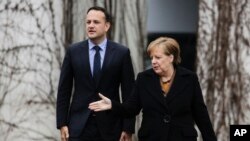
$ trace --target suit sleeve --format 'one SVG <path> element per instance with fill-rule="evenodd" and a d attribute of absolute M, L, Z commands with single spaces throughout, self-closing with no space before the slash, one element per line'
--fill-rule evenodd
<path fill-rule="evenodd" d="M 194 89 L 193 107 L 193 116 L 196 123 L 202 135 L 203 140 L 206 141 L 217 141 L 214 130 L 213 129 L 212 125 L 208 112 L 206 105 L 205 105 L 202 93 L 198 79 L 197 75 L 195 75 L 194 81 L 195 91 Z"/>
<path fill-rule="evenodd" d="M 124 57 L 123 61 L 122 70 L 121 79 L 121 83 L 122 101 L 125 102 L 127 100 L 130 95 L 131 94 L 134 83 L 134 72 L 131 59 L 130 53 L 129 49 L 125 50 L 127 51 Z M 135 123 L 135 117 L 131 118 L 125 118 L 123 122 L 123 131 L 125 131 L 130 133 L 134 133 Z"/>
<path fill-rule="evenodd" d="M 56 112 L 57 128 L 60 129 L 60 127 L 67 125 L 68 112 L 69 110 L 70 100 L 72 92 L 73 78 L 73 74 L 71 62 L 70 51 L 70 46 L 67 50 L 63 63 L 61 69 L 60 79 L 59 81 L 57 99 Z"/>

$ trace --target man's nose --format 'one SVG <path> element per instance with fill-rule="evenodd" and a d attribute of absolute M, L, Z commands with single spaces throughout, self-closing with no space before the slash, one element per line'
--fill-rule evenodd
<path fill-rule="evenodd" d="M 88 25 L 88 27 L 94 27 L 94 23 L 92 22 L 91 21 Z"/>

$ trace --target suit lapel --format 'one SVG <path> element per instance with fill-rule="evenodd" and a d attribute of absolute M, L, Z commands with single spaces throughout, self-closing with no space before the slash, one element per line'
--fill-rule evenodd
<path fill-rule="evenodd" d="M 100 82 L 102 79 L 103 74 L 107 68 L 108 68 L 110 63 L 111 63 L 113 56 L 113 54 L 112 54 L 114 50 L 114 47 L 109 43 L 111 42 L 107 41 L 106 51 L 104 57 L 104 61 L 102 67 L 100 78 L 96 85 L 98 88 L 98 86 L 100 83 Z"/>
<path fill-rule="evenodd" d="M 88 44 L 87 40 L 85 41 L 84 41 L 81 47 L 81 51 L 79 52 L 83 58 L 83 63 L 82 67 L 83 65 L 83 70 L 87 71 L 88 78 L 87 79 L 92 83 L 94 83 L 92 76 L 90 65 L 89 60 L 89 51 Z"/>

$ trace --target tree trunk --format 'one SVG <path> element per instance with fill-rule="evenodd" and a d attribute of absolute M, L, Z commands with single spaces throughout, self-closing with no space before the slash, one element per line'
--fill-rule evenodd
<path fill-rule="evenodd" d="M 250 9 L 250 2 L 247 0 L 214 0 L 208 1 L 204 0 L 200 0 L 199 7 L 199 19 L 198 41 L 197 50 L 197 70 L 200 80 L 202 89 L 205 97 L 205 101 L 207 104 L 211 119 L 219 141 L 229 141 L 229 128 L 231 124 L 244 124 L 249 123 L 250 120 L 248 116 L 249 112 L 249 97 L 250 91 L 249 87 L 250 81 L 250 69 L 249 65 L 250 61 L 249 53 L 250 49 L 250 17 L 249 13 Z"/>

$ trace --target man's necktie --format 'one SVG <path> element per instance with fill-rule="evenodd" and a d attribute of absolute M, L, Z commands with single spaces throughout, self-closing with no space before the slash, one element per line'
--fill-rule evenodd
<path fill-rule="evenodd" d="M 94 46 L 94 48 L 96 51 L 94 58 L 94 62 L 93 73 L 93 77 L 96 83 L 98 82 L 100 77 L 101 71 L 101 59 L 100 54 L 99 50 L 100 52 L 100 47 L 98 46 Z"/>

